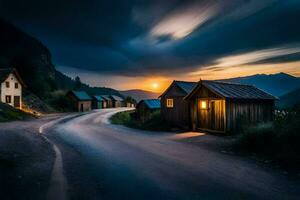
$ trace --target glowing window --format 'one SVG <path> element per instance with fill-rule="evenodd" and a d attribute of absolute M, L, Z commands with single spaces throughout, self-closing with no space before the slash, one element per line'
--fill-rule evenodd
<path fill-rule="evenodd" d="M 207 102 L 206 101 L 202 101 L 200 102 L 201 108 L 202 109 L 207 109 Z"/>
<path fill-rule="evenodd" d="M 169 108 L 173 108 L 174 104 L 173 106 L 173 99 L 167 99 L 167 107 Z"/>

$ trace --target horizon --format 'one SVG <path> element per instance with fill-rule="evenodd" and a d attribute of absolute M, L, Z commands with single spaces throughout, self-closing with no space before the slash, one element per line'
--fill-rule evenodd
<path fill-rule="evenodd" d="M 193 82 L 197 82 L 201 79 L 199 78 L 199 79 L 194 81 L 183 79 L 175 79 L 167 81 L 167 84 L 159 86 L 158 90 L 152 87 L 150 83 L 147 87 L 152 89 L 144 89 L 144 87 L 138 88 L 139 87 L 134 88 L 124 89 L 119 89 L 115 87 L 112 89 L 115 89 L 122 92 L 127 91 L 134 90 L 138 90 L 160 94 L 165 91 L 172 82 L 176 80 L 179 81 Z M 300 76 L 295 76 L 291 74 L 283 72 L 277 72 L 275 73 L 269 73 L 271 74 L 263 73 L 251 74 L 249 75 L 241 76 L 226 78 L 227 79 L 237 78 L 241 78 L 253 76 L 260 75 L 265 75 L 269 76 L 271 75 L 286 74 L 290 76 L 292 76 L 296 78 L 300 78 Z M 90 84 L 83 81 L 82 82 L 89 85 L 93 87 L 107 87 L 109 86 L 97 85 L 90 85 Z M 69 76 L 68 74 L 64 73 L 66 75 L 73 79 L 77 76 L 74 73 L 74 76 Z M 203 79 L 201 78 L 203 80 L 223 80 L 221 79 Z"/>
<path fill-rule="evenodd" d="M 281 1 L 277 0 L 253 1 L 225 1 L 192 0 L 182 1 L 178 0 L 162 1 L 125 1 L 117 0 L 113 2 L 102 1 L 77 1 L 71 4 L 65 1 L 55 1 L 47 0 L 43 1 L 29 0 L 25 3 L 18 0 L 2 0 L 0 6 L 0 17 L 42 42 L 51 52 L 53 63 L 59 71 L 71 77 L 79 76 L 82 81 L 92 86 L 105 87 L 111 87 L 119 90 L 140 89 L 156 92 L 162 92 L 173 79 L 192 81 L 197 81 L 201 78 L 209 80 L 248 76 L 256 74 L 272 74 L 282 72 L 300 77 L 300 29 L 298 22 L 300 15 L 300 2 L 296 0 Z"/>

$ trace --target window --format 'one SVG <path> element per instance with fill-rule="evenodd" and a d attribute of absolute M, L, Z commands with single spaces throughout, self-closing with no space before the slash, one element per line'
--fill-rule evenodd
<path fill-rule="evenodd" d="M 7 103 L 11 103 L 11 97 L 12 96 L 8 95 L 6 96 L 5 97 L 5 102 Z"/>
<path fill-rule="evenodd" d="M 11 87 L 10 86 L 10 82 L 6 81 L 5 83 L 7 88 Z"/>
<path fill-rule="evenodd" d="M 20 87 L 19 86 L 18 83 L 15 83 L 15 87 L 16 89 Z"/>
<path fill-rule="evenodd" d="M 200 104 L 201 109 L 207 109 L 207 101 L 202 100 L 201 99 Z"/>
<path fill-rule="evenodd" d="M 174 104 L 173 106 L 173 99 L 167 99 L 167 103 L 166 101 L 167 105 L 168 108 L 173 108 Z"/>

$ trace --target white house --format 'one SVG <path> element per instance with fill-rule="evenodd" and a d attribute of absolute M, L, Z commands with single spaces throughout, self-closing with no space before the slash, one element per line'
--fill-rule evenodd
<path fill-rule="evenodd" d="M 4 69 L 0 69 L 0 80 L 1 86 L 0 88 L 1 102 L 8 104 L 16 108 L 21 109 L 22 107 L 22 89 L 24 85 L 24 83 L 15 68 L 6 68 Z"/>

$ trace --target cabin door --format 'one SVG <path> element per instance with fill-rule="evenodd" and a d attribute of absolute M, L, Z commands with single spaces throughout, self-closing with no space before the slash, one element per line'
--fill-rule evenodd
<path fill-rule="evenodd" d="M 82 102 L 80 105 L 80 112 L 83 112 L 84 111 L 83 104 Z"/>
<path fill-rule="evenodd" d="M 20 96 L 14 96 L 14 107 L 19 108 L 20 108 Z"/>

